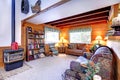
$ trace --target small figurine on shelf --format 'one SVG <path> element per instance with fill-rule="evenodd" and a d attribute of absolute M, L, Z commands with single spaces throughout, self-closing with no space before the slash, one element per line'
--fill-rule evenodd
<path fill-rule="evenodd" d="M 32 28 L 30 27 L 28 27 L 27 30 L 28 32 L 32 32 Z"/>

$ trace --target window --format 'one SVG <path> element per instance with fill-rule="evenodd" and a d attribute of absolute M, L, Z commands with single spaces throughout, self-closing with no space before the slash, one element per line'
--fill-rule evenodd
<path fill-rule="evenodd" d="M 70 43 L 90 43 L 91 41 L 91 30 L 92 32 L 91 28 L 77 28 L 79 29 L 74 29 L 69 31 L 70 39 Z"/>
<path fill-rule="evenodd" d="M 59 40 L 59 35 L 60 31 L 56 29 L 47 27 L 45 27 L 45 43 L 57 43 Z"/>

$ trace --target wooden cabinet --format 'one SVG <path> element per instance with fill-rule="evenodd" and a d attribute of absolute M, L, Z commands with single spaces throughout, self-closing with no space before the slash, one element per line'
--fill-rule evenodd
<path fill-rule="evenodd" d="M 33 60 L 41 57 L 41 55 L 44 55 L 45 51 L 44 47 L 45 49 L 44 39 L 44 31 L 40 30 L 42 31 L 32 31 L 29 26 L 26 30 L 28 30 L 26 32 L 27 36 L 26 34 L 27 39 L 26 37 L 27 41 L 26 39 L 27 43 L 26 41 L 26 51 L 27 49 L 26 53 L 27 51 L 26 57 L 27 61 Z"/>

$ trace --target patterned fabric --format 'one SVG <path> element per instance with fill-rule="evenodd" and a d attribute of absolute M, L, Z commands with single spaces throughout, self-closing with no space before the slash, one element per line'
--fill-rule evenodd
<path fill-rule="evenodd" d="M 99 49 L 96 49 L 100 51 L 97 51 L 97 53 L 93 55 L 91 59 L 89 59 L 95 63 L 100 63 L 99 68 L 100 66 L 100 70 L 97 74 L 101 76 L 102 78 L 102 80 L 115 80 L 111 77 L 114 76 L 112 74 L 112 70 L 113 66 L 112 68 L 113 63 L 112 65 L 113 58 L 113 54 L 112 56 L 110 49 L 107 47 L 99 47 L 102 49 L 97 48 Z M 81 64 L 78 62 L 72 61 L 70 65 L 70 67 L 69 71 L 65 71 L 68 73 L 65 73 L 65 76 L 63 80 L 86 80 L 87 75 L 86 77 L 86 74 L 88 73 L 84 72 L 85 70 L 86 69 L 82 70 L 83 67 L 79 65 Z"/>
<path fill-rule="evenodd" d="M 84 72 L 86 68 L 81 66 L 79 62 L 73 61 L 70 63 L 70 69 L 74 71 L 79 72 L 86 73 Z"/>
<path fill-rule="evenodd" d="M 66 70 L 64 75 L 62 75 L 63 79 L 64 80 L 81 80 L 81 76 L 78 74 L 79 73 L 70 69 L 68 69 Z"/>
<path fill-rule="evenodd" d="M 90 60 L 94 62 L 95 63 L 97 63 L 100 57 L 102 57 L 104 59 L 105 58 L 113 60 L 112 59 L 112 54 L 105 54 L 101 53 L 103 54 L 97 54 L 93 56 Z"/>
<path fill-rule="evenodd" d="M 79 80 L 74 77 L 69 75 L 68 75 L 64 74 L 63 76 L 62 74 L 62 80 Z"/>
<path fill-rule="evenodd" d="M 100 47 L 96 50 L 94 54 L 90 59 L 92 60 L 92 58 L 98 54 L 111 54 L 111 50 L 107 47 L 105 46 L 101 46 L 103 47 Z"/>
<path fill-rule="evenodd" d="M 111 77 L 112 76 L 111 74 L 112 74 L 112 67 L 111 66 L 112 66 L 112 59 L 111 59 L 112 57 L 110 58 L 110 56 L 108 56 L 109 58 L 99 57 L 98 62 L 100 63 L 100 72 L 97 74 L 100 75 L 102 77 L 102 79 L 105 79 L 105 80 L 112 80 Z M 109 54 L 110 55 L 110 54 Z"/>

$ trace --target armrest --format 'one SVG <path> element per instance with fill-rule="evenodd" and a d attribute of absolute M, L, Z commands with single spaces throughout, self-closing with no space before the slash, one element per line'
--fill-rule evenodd
<path fill-rule="evenodd" d="M 84 73 L 85 69 L 88 69 L 85 67 L 81 66 L 81 64 L 79 62 L 75 61 L 71 61 L 70 65 L 70 69 L 77 72 L 81 72 Z"/>

